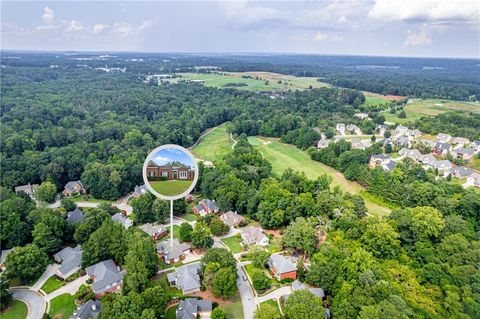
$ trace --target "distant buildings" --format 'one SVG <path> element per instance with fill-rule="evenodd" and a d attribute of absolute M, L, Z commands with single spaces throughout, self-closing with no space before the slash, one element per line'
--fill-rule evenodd
<path fill-rule="evenodd" d="M 339 134 L 344 135 L 345 135 L 345 133 L 346 125 L 343 123 L 339 123 L 337 124 L 336 125 L 336 130 Z"/>
<path fill-rule="evenodd" d="M 331 140 L 329 139 L 320 139 L 317 144 L 317 148 L 320 149 L 324 149 L 328 147 L 328 146 L 331 142 Z"/>
<path fill-rule="evenodd" d="M 451 140 L 451 136 L 448 134 L 439 133 L 436 138 L 437 142 L 443 143 L 447 143 Z"/>

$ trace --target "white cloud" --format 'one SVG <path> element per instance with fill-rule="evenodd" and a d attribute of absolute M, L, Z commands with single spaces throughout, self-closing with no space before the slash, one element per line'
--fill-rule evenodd
<path fill-rule="evenodd" d="M 427 45 L 432 43 L 432 39 L 428 36 L 425 30 L 426 29 L 422 29 L 418 32 L 416 32 L 409 30 L 407 32 L 407 37 L 404 43 L 405 46 L 416 46 Z"/>
<path fill-rule="evenodd" d="M 67 28 L 64 30 L 67 32 L 78 32 L 84 30 L 83 24 L 80 22 L 76 20 L 71 20 L 68 24 Z"/>
<path fill-rule="evenodd" d="M 108 25 L 104 24 L 95 24 L 93 28 L 93 33 L 96 34 L 101 33 L 107 29 L 110 28 Z"/>
<path fill-rule="evenodd" d="M 313 40 L 314 41 L 320 41 L 337 42 L 341 42 L 343 41 L 343 37 L 336 35 L 329 34 L 320 32 L 317 32 L 314 37 Z"/>
<path fill-rule="evenodd" d="M 158 164 L 160 164 L 160 165 L 168 163 L 170 161 L 167 157 L 157 156 L 159 157 L 155 157 L 154 161 Z"/>
<path fill-rule="evenodd" d="M 147 20 L 143 21 L 141 25 L 137 28 L 137 31 L 138 33 L 143 31 L 151 27 L 154 23 L 150 20 Z"/>
<path fill-rule="evenodd" d="M 55 15 L 53 10 L 47 6 L 47 7 L 44 8 L 44 12 L 42 16 L 42 19 L 45 24 L 49 25 L 53 25 L 53 24 L 55 21 Z"/>
<path fill-rule="evenodd" d="M 228 26 L 240 29 L 247 29 L 260 26 L 265 27 L 280 23 L 286 19 L 287 15 L 286 13 L 273 8 L 255 5 L 250 5 L 249 1 L 228 1 L 226 2 L 220 2 L 219 4 L 228 22 Z"/>
<path fill-rule="evenodd" d="M 394 21 L 400 21 L 416 23 L 447 24 L 478 24 L 480 21 L 479 4 L 478 0 L 461 0 L 463 1 L 450 0 L 375 0 L 375 4 L 368 13 L 369 17 L 387 22 Z"/>
<path fill-rule="evenodd" d="M 120 22 L 122 23 L 114 23 L 112 32 L 117 35 L 124 37 L 132 35 L 134 33 L 134 29 L 133 28 L 130 24 L 125 22 Z"/>

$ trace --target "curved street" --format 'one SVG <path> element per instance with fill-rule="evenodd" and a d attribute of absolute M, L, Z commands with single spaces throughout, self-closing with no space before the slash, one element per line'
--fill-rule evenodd
<path fill-rule="evenodd" d="M 37 292 L 33 290 L 26 288 L 11 288 L 10 290 L 12 293 L 13 298 L 23 301 L 27 306 L 28 310 L 27 319 L 41 319 L 46 310 L 46 303 L 43 297 Z"/>

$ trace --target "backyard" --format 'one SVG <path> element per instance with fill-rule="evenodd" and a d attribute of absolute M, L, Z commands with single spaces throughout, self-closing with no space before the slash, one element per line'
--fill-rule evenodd
<path fill-rule="evenodd" d="M 181 194 L 187 190 L 193 182 L 189 180 L 169 180 L 167 181 L 149 181 L 150 185 L 154 188 L 153 189 L 162 195 L 171 196 L 173 196 Z"/>
<path fill-rule="evenodd" d="M 48 294 L 56 290 L 61 287 L 65 284 L 65 282 L 60 280 L 53 276 L 49 277 L 51 278 L 48 278 L 41 288 L 44 292 Z"/>
<path fill-rule="evenodd" d="M 236 236 L 232 236 L 222 239 L 221 241 L 235 254 L 243 252 L 244 250 L 241 244 L 241 238 L 240 238 Z"/>

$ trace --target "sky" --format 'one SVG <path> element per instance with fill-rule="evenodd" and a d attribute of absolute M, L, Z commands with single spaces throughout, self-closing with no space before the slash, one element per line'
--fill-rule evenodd
<path fill-rule="evenodd" d="M 147 2 L 139 1 L 122 2 L 114 1 L 97 2 L 93 1 L 1 1 L 1 48 L 6 49 L 53 51 L 126 51 L 149 52 L 256 53 L 295 53 L 353 55 L 438 57 L 457 57 L 480 58 L 480 2 L 476 0 L 327 0 L 321 1 L 154 1 Z"/>
<path fill-rule="evenodd" d="M 190 157 L 184 152 L 175 148 L 165 148 L 167 149 L 162 149 L 156 152 L 152 157 L 155 163 L 159 165 L 164 165 L 170 162 L 172 162 L 177 161 L 182 163 L 193 168 L 194 167 L 194 163 Z"/>

